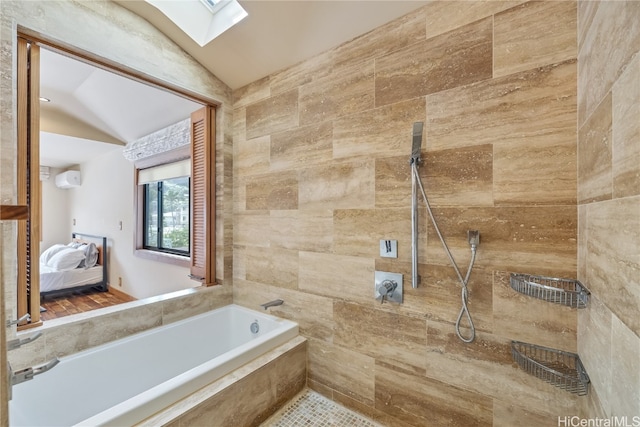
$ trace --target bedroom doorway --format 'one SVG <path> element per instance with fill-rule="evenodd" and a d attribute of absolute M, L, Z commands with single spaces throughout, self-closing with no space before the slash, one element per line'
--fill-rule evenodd
<path fill-rule="evenodd" d="M 139 78 L 87 58 L 56 47 L 46 42 L 26 36 L 19 36 L 19 57 L 23 59 L 18 61 L 19 75 L 24 75 L 21 88 L 18 92 L 19 104 L 19 142 L 21 158 L 18 175 L 24 179 L 19 184 L 22 203 L 30 206 L 30 218 L 19 232 L 19 247 L 17 307 L 19 318 L 28 313 L 32 318 L 18 326 L 20 330 L 41 325 L 43 321 L 135 300 L 136 299 L 112 286 L 108 292 L 93 292 L 86 289 L 62 296 L 41 297 L 39 256 L 41 251 L 57 243 L 69 243 L 71 218 L 75 227 L 75 213 L 63 219 L 70 225 L 56 237 L 48 238 L 47 231 L 65 227 L 49 226 L 43 215 L 43 201 L 43 176 L 48 175 L 52 187 L 57 175 L 65 169 L 74 170 L 74 165 L 46 165 L 40 161 L 46 159 L 50 162 L 57 149 L 42 148 L 43 139 L 52 139 L 50 134 L 61 135 L 68 140 L 98 141 L 109 149 L 120 149 L 137 136 L 123 131 L 110 132 L 118 121 L 100 120 L 99 109 L 107 103 L 104 98 L 94 101 L 84 96 L 85 105 L 75 106 L 76 110 L 96 108 L 92 113 L 98 125 L 94 126 L 74 121 L 70 112 L 50 107 L 59 101 L 60 90 L 51 92 L 57 99 L 43 99 L 50 96 L 40 92 L 41 83 L 50 78 L 41 68 L 43 56 L 57 58 L 66 61 L 73 59 L 93 68 L 86 74 L 97 72 L 117 74 L 118 78 L 125 78 L 138 85 L 146 85 L 192 103 L 201 109 L 205 103 L 146 79 Z M 198 190 L 210 196 L 195 198 L 206 206 L 215 196 L 215 172 L 212 179 L 205 179 L 206 188 Z M 215 236 L 211 233 L 203 233 L 208 241 L 197 248 L 215 249 Z M 215 146 L 215 126 L 207 128 L 206 143 Z M 82 135 L 65 133 L 60 126 L 70 121 L 75 131 L 82 131 Z M 102 235 L 109 235 L 109 245 L 113 244 L 114 238 L 122 240 L 122 235 L 106 229 Z M 70 154 L 58 157 L 68 159 L 84 150 L 86 144 L 83 149 L 71 148 Z M 109 278 L 110 283 L 118 284 L 122 280 L 117 274 Z M 211 253 L 204 257 L 197 257 L 198 261 L 206 259 L 206 264 L 211 265 Z M 210 269 L 207 278 L 209 284 L 216 273 Z M 209 157 L 207 169 L 215 163 L 215 158 Z M 91 87 L 91 82 L 83 81 L 83 90 Z M 206 230 L 215 230 L 210 221 L 206 226 Z M 149 133 L 150 129 L 137 129 L 142 134 Z M 55 190 L 71 194 L 73 189 Z M 105 81 L 93 82 L 95 88 Z M 128 186 L 135 187 L 134 177 Z M 158 111 L 151 111 L 155 118 L 159 115 Z M 133 209 L 131 205 L 126 210 L 130 214 Z M 147 123 L 151 120 L 139 120 L 139 123 Z M 59 76 L 53 80 L 59 83 Z M 123 230 L 122 220 L 119 231 Z"/>

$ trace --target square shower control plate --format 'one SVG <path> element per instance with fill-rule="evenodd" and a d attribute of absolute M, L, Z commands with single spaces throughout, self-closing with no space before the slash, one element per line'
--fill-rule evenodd
<path fill-rule="evenodd" d="M 375 271 L 374 294 L 375 298 L 378 299 L 380 298 L 380 294 L 379 290 L 386 280 L 389 280 L 396 283 L 397 285 L 393 292 L 385 298 L 385 301 L 397 303 L 401 304 L 403 301 L 403 275 L 399 273 L 395 273 L 379 271 Z"/>

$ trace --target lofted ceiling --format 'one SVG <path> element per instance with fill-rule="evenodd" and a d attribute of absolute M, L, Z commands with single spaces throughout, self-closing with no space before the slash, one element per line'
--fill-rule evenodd
<path fill-rule="evenodd" d="M 142 0 L 113 0 L 150 22 L 232 89 L 238 88 L 346 42 L 422 6 L 428 2 L 420 0 L 354 0 L 348 1 L 318 0 L 273 1 L 269 0 L 239 0 L 249 16 L 202 48 L 155 8 Z M 201 105 L 180 97 L 92 66 L 43 48 L 41 58 L 41 95 L 52 100 L 41 104 L 41 165 L 63 168 L 82 163 L 109 150 L 120 149 L 127 143 L 186 118 Z"/>

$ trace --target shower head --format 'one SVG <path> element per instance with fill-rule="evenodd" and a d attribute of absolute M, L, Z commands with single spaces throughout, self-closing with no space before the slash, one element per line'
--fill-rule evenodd
<path fill-rule="evenodd" d="M 415 122 L 413 125 L 413 135 L 412 148 L 412 152 L 410 160 L 410 163 L 418 163 L 420 159 L 420 155 L 422 142 L 423 126 L 423 122 Z"/>

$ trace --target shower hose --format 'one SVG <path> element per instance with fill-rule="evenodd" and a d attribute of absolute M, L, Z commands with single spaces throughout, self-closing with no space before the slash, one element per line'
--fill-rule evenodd
<path fill-rule="evenodd" d="M 470 343 L 474 341 L 475 337 L 475 327 L 468 308 L 468 293 L 467 284 L 475 261 L 476 253 L 476 245 L 471 245 L 471 257 L 467 272 L 464 279 L 440 231 L 434 216 L 428 199 L 419 176 L 416 162 L 412 162 L 411 167 L 413 178 L 418 184 L 430 218 L 432 223 L 446 253 L 454 269 L 461 284 L 461 309 L 456 320 L 455 329 L 457 335 L 460 340 L 466 343 Z M 469 337 L 463 336 L 461 332 L 461 319 L 466 316 L 470 329 L 470 333 Z"/>

